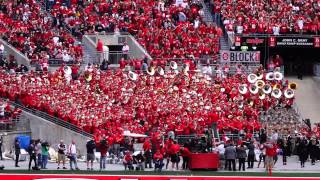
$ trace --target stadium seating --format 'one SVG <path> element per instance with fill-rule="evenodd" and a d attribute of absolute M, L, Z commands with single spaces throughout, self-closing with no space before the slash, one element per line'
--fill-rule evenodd
<path fill-rule="evenodd" d="M 213 11 L 216 13 L 221 15 L 223 23 L 227 31 L 243 34 L 251 34 L 255 33 L 264 34 L 289 34 L 298 33 L 315 34 L 319 33 L 320 28 L 319 15 L 320 17 L 319 11 L 320 7 L 319 2 L 310 0 L 302 1 L 291 1 L 273 0 L 269 1 L 259 0 L 247 0 L 233 1 L 229 0 L 223 1 L 217 0 L 213 0 L 214 7 Z"/>

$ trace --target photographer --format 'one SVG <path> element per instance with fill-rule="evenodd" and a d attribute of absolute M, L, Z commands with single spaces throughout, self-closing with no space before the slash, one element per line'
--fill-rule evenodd
<path fill-rule="evenodd" d="M 66 157 L 65 158 L 66 154 L 66 143 L 65 145 L 63 140 L 61 140 L 59 145 L 58 146 L 58 168 L 56 169 L 60 169 L 60 164 L 62 160 L 63 168 L 64 169 L 68 169 L 65 167 L 65 163 Z"/>
<path fill-rule="evenodd" d="M 137 164 L 136 170 L 144 170 L 144 165 L 145 159 L 141 150 L 140 152 L 136 157 L 135 155 L 135 160 Z"/>
<path fill-rule="evenodd" d="M 108 149 L 108 145 L 106 140 L 104 137 L 104 139 L 100 141 L 100 143 L 98 147 L 99 147 L 100 155 L 101 153 L 100 162 L 100 172 L 102 169 L 106 169 L 106 165 L 105 167 L 106 162 L 106 158 Z"/>
<path fill-rule="evenodd" d="M 42 158 L 41 165 L 41 169 L 47 169 L 46 167 L 48 162 L 49 152 L 49 146 L 48 142 L 43 142 L 41 145 L 41 150 Z"/>

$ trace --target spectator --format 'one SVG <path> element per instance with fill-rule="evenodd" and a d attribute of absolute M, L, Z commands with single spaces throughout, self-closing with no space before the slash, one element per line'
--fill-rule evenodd
<path fill-rule="evenodd" d="M 285 139 L 284 138 L 283 142 L 282 142 L 280 147 L 282 151 L 283 161 L 283 165 L 287 165 L 287 158 L 290 154 L 290 146 L 289 142 Z"/>
<path fill-rule="evenodd" d="M 145 159 L 143 155 L 143 153 L 141 150 L 140 152 L 135 158 L 137 164 L 136 169 L 137 170 L 144 170 L 144 165 Z"/>
<path fill-rule="evenodd" d="M 236 160 L 236 149 L 233 144 L 232 141 L 225 149 L 225 157 L 227 166 L 229 171 L 234 170 L 232 171 L 236 171 L 235 158 Z M 231 167 L 231 163 L 232 165 L 232 170 Z"/>
<path fill-rule="evenodd" d="M 38 167 L 42 168 L 42 147 L 41 140 L 39 139 L 37 140 L 36 141 L 36 149 L 37 161 Z"/>
<path fill-rule="evenodd" d="M 60 169 L 60 164 L 62 161 L 63 169 L 68 169 L 65 167 L 66 153 L 66 147 L 67 149 L 66 145 L 63 140 L 61 140 L 58 146 L 58 165 L 57 169 Z"/>
<path fill-rule="evenodd" d="M 3 140 L 3 136 L 0 136 L 0 159 L 3 160 L 2 151 Z"/>
<path fill-rule="evenodd" d="M 189 168 L 189 164 L 191 153 L 187 147 L 181 147 L 181 155 L 183 159 L 182 168 L 183 170 L 184 168 L 184 170 Z"/>
<path fill-rule="evenodd" d="M 46 167 L 48 162 L 49 152 L 49 146 L 48 142 L 44 142 L 41 144 L 42 160 L 41 169 L 47 169 L 47 167 Z"/>
<path fill-rule="evenodd" d="M 101 155 L 100 160 L 100 171 L 103 170 L 107 169 L 106 168 L 106 160 L 108 148 L 108 144 L 105 138 L 105 136 L 100 142 L 99 146 L 99 150 Z"/>
<path fill-rule="evenodd" d="M 126 43 L 128 42 L 124 42 L 122 49 L 123 57 L 125 60 L 128 60 L 129 56 L 128 58 L 129 53 L 129 49 L 130 49 L 128 44 Z"/>
<path fill-rule="evenodd" d="M 151 147 L 151 143 L 149 139 L 146 139 L 146 140 L 143 145 L 144 155 L 146 159 L 145 162 L 145 168 L 148 168 L 148 164 L 150 169 L 151 167 L 152 169 L 152 154 Z"/>
<path fill-rule="evenodd" d="M 307 140 L 303 138 L 302 140 L 298 141 L 297 146 L 296 144 L 297 148 L 297 152 L 299 157 L 300 165 L 301 163 L 301 167 L 302 169 L 305 165 L 305 161 L 306 161 L 308 157 L 308 153 Z"/>
<path fill-rule="evenodd" d="M 133 159 L 132 154 L 128 151 L 127 151 L 124 157 L 123 162 L 125 169 L 125 170 L 129 169 L 127 170 L 131 170 L 135 169 L 133 167 Z"/>
<path fill-rule="evenodd" d="M 266 154 L 266 147 L 265 149 L 264 144 L 260 144 L 259 148 L 261 152 L 259 156 L 259 160 L 257 168 L 258 167 L 259 169 L 261 162 L 262 160 L 263 162 L 263 168 L 266 168 L 266 160 L 265 162 Z"/>
<path fill-rule="evenodd" d="M 153 157 L 155 165 L 155 171 L 159 170 L 157 171 L 161 172 L 162 170 L 163 165 L 164 167 L 163 160 L 163 156 L 160 151 L 161 150 L 157 150 Z"/>
<path fill-rule="evenodd" d="M 248 154 L 248 169 L 251 168 L 255 167 L 254 166 L 255 156 L 255 147 L 252 140 L 251 140 L 248 146 L 248 151 L 249 149 Z"/>
<path fill-rule="evenodd" d="M 245 159 L 247 158 L 246 147 L 242 144 L 238 146 L 236 150 L 237 156 L 237 157 L 239 160 L 239 171 L 241 171 L 241 167 L 244 172 L 245 170 Z"/>
<path fill-rule="evenodd" d="M 31 164 L 33 160 L 35 165 L 34 168 L 31 169 L 36 170 L 38 170 L 37 158 L 36 152 L 37 150 L 36 144 L 35 140 L 31 140 L 31 142 L 28 148 L 28 152 L 30 156 L 28 169 L 30 172 L 31 168 Z"/>
<path fill-rule="evenodd" d="M 274 156 L 275 156 L 277 152 L 276 151 L 277 148 L 275 144 L 271 142 L 271 139 L 268 140 L 270 141 L 267 141 L 264 145 L 264 146 L 266 149 L 266 156 L 265 160 L 266 168 L 267 171 L 270 176 L 272 175 L 272 169 L 274 165 Z"/>
<path fill-rule="evenodd" d="M 70 160 L 70 170 L 74 170 L 73 167 L 73 163 L 74 165 L 76 170 L 80 170 L 79 169 L 77 165 L 77 150 L 76 145 L 74 140 L 71 141 L 73 142 L 69 145 L 68 150 L 68 156 Z"/>
<path fill-rule="evenodd" d="M 18 165 L 19 159 L 19 157 L 21 152 L 20 149 L 21 151 L 20 144 L 20 143 L 18 139 L 16 137 L 14 145 L 15 151 L 15 167 L 21 167 Z"/>
<path fill-rule="evenodd" d="M 86 145 L 87 153 L 87 170 L 91 170 L 89 169 L 93 170 L 93 161 L 95 160 L 95 156 L 94 151 L 96 149 L 96 145 L 94 141 L 94 139 L 93 141 L 92 139 L 88 141 Z M 91 166 L 91 168 L 89 167 Z M 90 166 L 89 165 L 90 163 Z"/>
<path fill-rule="evenodd" d="M 177 170 L 179 169 L 178 166 L 180 160 L 179 155 L 180 147 L 178 143 L 176 142 L 178 141 L 173 141 L 173 143 L 170 150 L 171 152 L 170 151 L 171 156 L 170 159 L 172 164 L 172 168 L 173 170 L 175 166 Z"/>
<path fill-rule="evenodd" d="M 311 141 L 310 141 L 308 146 L 310 154 L 311 164 L 311 165 L 315 165 L 316 159 L 318 158 L 319 148 L 317 145 L 317 142 L 315 138 L 312 138 Z"/>

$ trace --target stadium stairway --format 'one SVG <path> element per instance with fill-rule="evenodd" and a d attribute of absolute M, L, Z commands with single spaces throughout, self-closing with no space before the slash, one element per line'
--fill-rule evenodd
<path fill-rule="evenodd" d="M 299 112 L 302 117 L 302 119 L 307 119 L 309 118 L 312 125 L 317 122 L 319 122 L 320 114 L 320 78 L 314 77 L 306 77 L 302 79 L 304 80 L 299 80 L 295 77 L 288 77 L 287 79 L 291 82 L 295 82 L 299 85 L 296 91 L 295 90 L 296 104 Z"/>
<path fill-rule="evenodd" d="M 204 22 L 208 25 L 211 24 L 215 24 L 210 10 L 208 4 L 203 1 L 205 0 L 201 0 L 201 5 L 203 6 L 203 10 L 204 14 L 202 17 Z"/>
<path fill-rule="evenodd" d="M 224 27 L 219 23 L 215 22 L 214 15 L 211 10 L 212 6 L 208 3 L 210 2 L 205 3 L 204 0 L 201 1 L 201 2 L 203 6 L 204 12 L 204 18 L 206 23 L 208 24 L 212 24 L 220 26 L 220 28 L 224 29 Z M 228 36 L 225 31 L 224 34 L 219 40 L 220 46 L 220 50 L 230 50 L 230 46 L 228 40 Z M 213 23 L 209 23 L 206 21 L 209 21 Z"/>

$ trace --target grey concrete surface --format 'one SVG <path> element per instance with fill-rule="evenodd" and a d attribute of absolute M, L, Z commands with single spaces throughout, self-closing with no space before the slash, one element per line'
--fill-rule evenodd
<path fill-rule="evenodd" d="M 311 124 L 317 123 L 320 122 L 320 79 L 316 77 L 304 77 L 303 80 L 299 80 L 295 77 L 288 77 L 289 82 L 295 82 L 299 85 L 298 86 L 297 90 L 295 91 L 296 103 L 298 107 L 303 119 L 309 118 L 311 120 Z"/>

